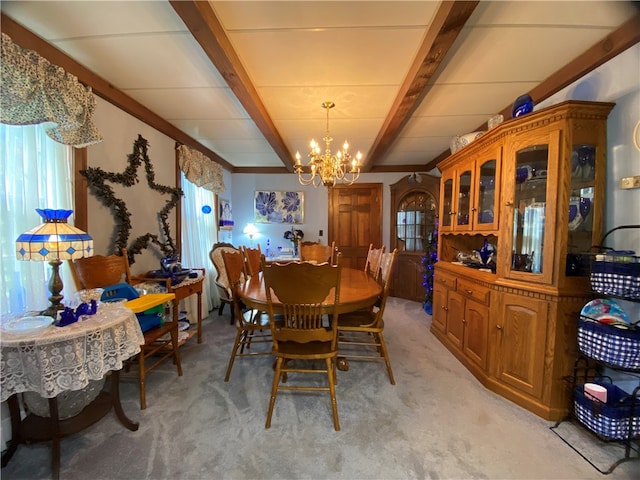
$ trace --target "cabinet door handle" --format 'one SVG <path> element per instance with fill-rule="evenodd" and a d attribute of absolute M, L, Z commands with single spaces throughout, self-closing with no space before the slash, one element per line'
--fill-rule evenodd
<path fill-rule="evenodd" d="M 476 212 L 477 210 L 477 208 L 473 207 L 471 209 L 472 212 Z"/>
<path fill-rule="evenodd" d="M 449 215 L 454 215 L 457 213 L 454 211 L 449 211 Z"/>
<path fill-rule="evenodd" d="M 513 206 L 513 202 L 509 201 L 506 201 L 505 204 L 508 207 Z"/>
<path fill-rule="evenodd" d="M 465 324 L 467 323 L 467 320 L 466 319 L 462 319 L 462 323 Z"/>
<path fill-rule="evenodd" d="M 474 294 L 473 293 L 473 291 L 466 289 L 465 292 L 470 295 Z"/>
<path fill-rule="evenodd" d="M 441 308 L 443 309 L 441 310 L 448 311 L 448 308 L 447 307 L 443 305 Z"/>
<path fill-rule="evenodd" d="M 502 328 L 502 326 L 498 324 L 497 326 L 496 324 L 496 329 L 499 330 L 503 329 Z"/>

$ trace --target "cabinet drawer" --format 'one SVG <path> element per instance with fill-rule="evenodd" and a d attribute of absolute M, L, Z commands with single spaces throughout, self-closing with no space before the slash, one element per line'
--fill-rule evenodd
<path fill-rule="evenodd" d="M 473 299 L 484 304 L 488 305 L 489 301 L 489 295 L 490 291 L 487 287 L 481 286 L 475 283 L 462 279 L 457 279 L 457 290 L 460 294 Z"/>
<path fill-rule="evenodd" d="M 437 272 L 435 275 L 435 282 L 439 284 L 443 285 L 453 290 L 457 289 L 456 288 L 456 281 L 457 279 L 455 277 L 444 274 Z"/>

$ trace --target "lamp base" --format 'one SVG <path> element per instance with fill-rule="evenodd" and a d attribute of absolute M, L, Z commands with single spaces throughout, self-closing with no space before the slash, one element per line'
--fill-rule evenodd
<path fill-rule="evenodd" d="M 57 319 L 57 315 L 59 311 L 63 311 L 65 307 L 61 304 L 57 304 L 57 305 L 52 304 L 46 309 L 40 312 L 39 314 L 45 316 L 49 316 L 55 319 Z"/>
<path fill-rule="evenodd" d="M 59 268 L 62 262 L 58 259 L 52 260 L 49 263 L 52 268 L 52 273 L 48 285 L 49 290 L 51 294 L 49 298 L 51 305 L 40 313 L 43 315 L 50 316 L 56 319 L 58 311 L 64 310 L 64 305 L 60 304 L 64 296 L 60 294 L 63 289 L 63 283 L 59 273 Z"/>

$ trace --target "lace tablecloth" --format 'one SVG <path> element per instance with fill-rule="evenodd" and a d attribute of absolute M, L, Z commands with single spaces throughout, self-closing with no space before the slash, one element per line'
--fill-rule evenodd
<path fill-rule="evenodd" d="M 106 303 L 99 306 L 97 314 L 84 321 L 80 321 L 65 327 L 50 326 L 43 332 L 35 336 L 19 336 L 3 332 L 0 338 L 0 401 L 5 401 L 13 394 L 22 392 L 33 391 L 46 398 L 52 398 L 65 391 L 73 391 L 82 389 L 87 386 L 90 380 L 101 380 L 109 371 L 122 369 L 124 361 L 137 354 L 144 343 L 144 338 L 135 314 L 129 309 L 121 305 L 111 305 Z"/>

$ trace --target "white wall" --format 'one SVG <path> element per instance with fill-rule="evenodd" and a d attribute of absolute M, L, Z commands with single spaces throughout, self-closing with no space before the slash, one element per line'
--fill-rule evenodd
<path fill-rule="evenodd" d="M 133 145 L 139 134 L 148 141 L 148 156 L 152 164 L 157 184 L 175 187 L 175 141 L 97 96 L 97 105 L 95 113 L 95 123 L 104 141 L 88 148 L 88 167 L 101 167 L 104 171 L 122 173 L 128 164 L 128 156 L 133 153 Z M 161 225 L 158 214 L 170 197 L 151 190 L 147 182 L 143 163 L 138 170 L 138 182 L 135 186 L 127 187 L 107 182 L 113 189 L 116 196 L 124 200 L 130 213 L 132 226 L 128 242 L 129 246 L 138 236 L 148 233 L 159 235 L 163 242 Z M 105 255 L 115 253 L 115 243 L 117 231 L 113 212 L 96 197 L 90 188 L 88 202 L 88 233 L 94 238 L 95 253 Z M 159 248 L 153 245 L 135 257 L 135 263 L 132 267 L 132 273 L 137 274 L 160 268 L 159 260 L 163 255 Z M 177 243 L 179 237 L 175 221 L 178 205 L 169 215 L 172 240 Z"/>
<path fill-rule="evenodd" d="M 323 244 L 327 244 L 328 226 L 328 190 L 323 186 L 317 187 L 300 185 L 296 174 L 234 174 L 232 180 L 232 186 L 233 192 L 232 199 L 235 227 L 233 231 L 233 244 L 238 245 L 249 245 L 249 239 L 242 231 L 245 225 L 254 221 L 253 200 L 255 191 L 259 190 L 290 191 L 304 191 L 304 224 L 294 227 L 303 231 L 305 240 L 314 241 L 320 240 Z M 383 194 L 382 243 L 390 246 L 390 191 L 389 186 L 409 173 L 362 173 L 357 183 L 383 183 Z M 254 237 L 254 244 L 259 243 L 264 253 L 266 246 L 266 242 L 268 238 L 272 247 L 280 245 L 284 247 L 290 247 L 291 243 L 283 239 L 283 235 L 286 230 L 290 229 L 290 225 L 282 224 L 256 224 L 260 233 L 258 237 Z M 319 230 L 323 230 L 323 237 L 319 236 Z"/>

